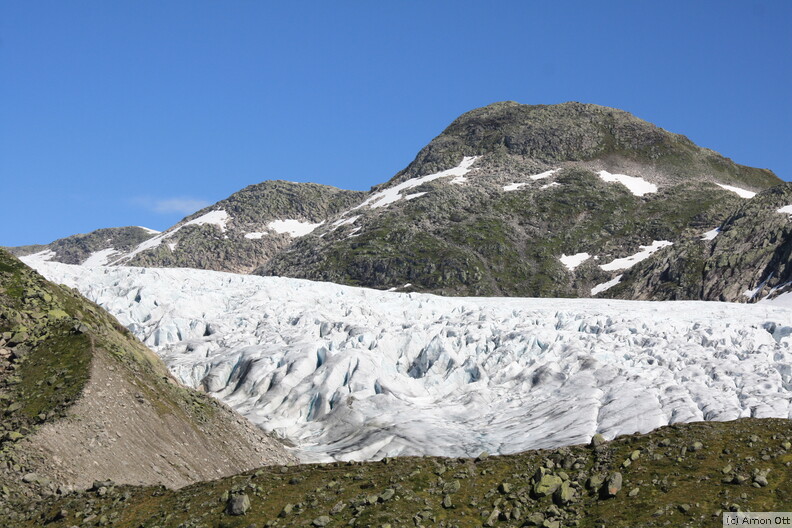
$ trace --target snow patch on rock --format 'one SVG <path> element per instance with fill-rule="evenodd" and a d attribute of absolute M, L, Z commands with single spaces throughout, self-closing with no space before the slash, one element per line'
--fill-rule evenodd
<path fill-rule="evenodd" d="M 225 232 L 227 223 L 230 218 L 228 214 L 225 210 L 219 209 L 210 211 L 196 218 L 185 223 L 184 226 L 191 225 L 205 225 L 209 224 L 218 226 L 222 232 Z"/>
<path fill-rule="evenodd" d="M 608 281 L 594 286 L 591 290 L 591 295 L 594 296 L 607 290 L 618 284 L 621 280 L 624 275 L 621 274 Z"/>
<path fill-rule="evenodd" d="M 267 224 L 267 227 L 280 234 L 286 233 L 293 237 L 299 237 L 307 235 L 323 224 L 325 222 L 313 223 L 300 221 L 293 219 L 286 219 L 282 220 L 275 220 Z"/>
<path fill-rule="evenodd" d="M 713 229 L 702 234 L 701 239 L 702 240 L 712 240 L 720 233 L 720 229 L 721 228 L 717 227 Z"/>
<path fill-rule="evenodd" d="M 572 271 L 586 260 L 592 256 L 585 252 L 567 256 L 563 253 L 559 260 L 565 265 L 568 270 Z"/>
<path fill-rule="evenodd" d="M 625 186 L 634 196 L 643 196 L 650 193 L 656 193 L 658 189 L 656 185 L 647 181 L 642 178 L 621 174 L 613 174 L 601 169 L 598 173 L 599 177 L 604 181 L 609 182 L 616 182 Z"/>
<path fill-rule="evenodd" d="M 738 187 L 717 183 L 715 184 L 724 189 L 732 192 L 743 198 L 748 199 L 753 198 L 757 193 L 750 191 Z"/>
<path fill-rule="evenodd" d="M 507 192 L 515 191 L 529 184 L 525 182 L 521 182 L 523 183 L 511 183 L 507 185 L 503 186 L 503 190 Z"/>
<path fill-rule="evenodd" d="M 84 266 L 92 267 L 95 266 L 104 266 L 108 264 L 112 257 L 118 253 L 118 251 L 112 247 L 100 251 L 92 252 L 91 254 L 83 263 Z"/>
<path fill-rule="evenodd" d="M 627 269 L 648 258 L 653 254 L 664 247 L 671 246 L 673 243 L 669 241 L 653 241 L 651 245 L 647 246 L 641 246 L 641 251 L 633 255 L 627 257 L 615 259 L 609 263 L 600 265 L 600 268 L 606 271 L 610 271 Z"/>
<path fill-rule="evenodd" d="M 449 183 L 450 184 L 458 185 L 462 185 L 468 181 L 468 179 L 464 176 L 456 176 L 456 177 L 452 179 Z"/>
<path fill-rule="evenodd" d="M 353 211 L 367 206 L 373 209 L 390 205 L 405 197 L 402 193 L 426 183 L 433 181 L 440 178 L 454 176 L 463 176 L 470 172 L 472 165 L 478 160 L 479 156 L 465 156 L 462 161 L 457 167 L 425 176 L 409 179 L 394 186 L 374 194 L 357 206 L 352 209 Z"/>
<path fill-rule="evenodd" d="M 538 174 L 529 176 L 529 178 L 535 181 L 538 180 L 547 178 L 561 169 L 559 168 L 555 168 Z"/>
<path fill-rule="evenodd" d="M 163 243 L 163 241 L 173 236 L 184 227 L 188 225 L 203 225 L 208 224 L 218 226 L 222 232 L 225 232 L 227 223 L 230 217 L 226 211 L 220 209 L 210 211 L 199 217 L 180 225 L 178 225 L 149 239 L 142 242 L 133 250 L 108 263 L 109 264 L 119 264 L 130 260 L 139 253 L 156 247 Z"/>
<path fill-rule="evenodd" d="M 777 208 L 777 213 L 788 214 L 792 215 L 792 205 L 788 205 L 782 207 L 778 209 Z"/>

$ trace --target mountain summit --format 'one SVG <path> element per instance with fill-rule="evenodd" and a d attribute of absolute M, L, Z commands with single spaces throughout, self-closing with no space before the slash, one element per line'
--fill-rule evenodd
<path fill-rule="evenodd" d="M 781 182 L 768 170 L 745 167 L 620 110 L 579 103 L 543 106 L 498 103 L 463 114 L 419 153 L 415 160 L 388 183 L 375 187 L 365 202 L 275 256 L 256 272 L 383 288 L 408 288 L 452 295 L 588 296 L 604 292 L 622 270 L 668 246 L 719 226 L 744 199 L 763 189 Z"/>
<path fill-rule="evenodd" d="M 498 102 L 463 114 L 419 152 L 415 160 L 387 184 L 392 184 L 417 175 L 435 172 L 454 164 L 465 155 L 491 155 L 496 154 L 518 156 L 544 163 L 579 162 L 599 160 L 612 166 L 634 162 L 644 170 L 652 169 L 653 177 L 667 183 L 677 183 L 693 178 L 708 176 L 724 183 L 744 184 L 750 187 L 774 185 L 779 181 L 771 171 L 740 166 L 710 150 L 698 147 L 685 136 L 668 132 L 625 111 L 596 105 L 572 102 L 555 105 L 524 105 L 513 102 Z"/>

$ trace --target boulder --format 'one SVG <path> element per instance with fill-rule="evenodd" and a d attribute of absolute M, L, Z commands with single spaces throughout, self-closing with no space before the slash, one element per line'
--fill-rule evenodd
<path fill-rule="evenodd" d="M 620 491 L 622 487 L 623 479 L 621 473 L 615 472 L 608 477 L 602 489 L 602 497 L 607 498 L 614 497 Z"/>
<path fill-rule="evenodd" d="M 250 507 L 250 500 L 248 494 L 237 494 L 239 495 L 234 495 L 229 498 L 226 509 L 226 513 L 233 516 L 245 515 Z"/>

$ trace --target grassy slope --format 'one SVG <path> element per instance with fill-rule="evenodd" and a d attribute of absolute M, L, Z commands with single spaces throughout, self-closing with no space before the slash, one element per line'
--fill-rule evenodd
<path fill-rule="evenodd" d="M 45 510 L 22 526 L 97 526 L 103 518 L 118 527 L 216 527 L 307 526 L 324 515 L 329 518 L 328 526 L 450 526 L 469 527 L 486 525 L 507 527 L 528 526 L 529 515 L 539 513 L 562 521 L 564 526 L 721 526 L 720 511 L 785 511 L 792 507 L 792 449 L 788 443 L 792 438 L 792 421 L 775 419 L 744 419 L 725 423 L 708 422 L 665 427 L 648 434 L 621 437 L 598 448 L 579 446 L 480 459 L 400 458 L 368 463 L 342 463 L 267 468 L 215 481 L 196 484 L 175 492 L 159 488 L 119 488 L 102 497 L 95 493 L 75 494 L 52 501 Z M 534 476 L 540 466 L 553 468 L 546 471 L 571 483 L 575 498 L 565 504 L 552 496 L 538 497 L 533 493 Z M 611 499 L 602 499 L 599 487 L 592 489 L 586 484 L 591 476 L 607 476 L 618 471 L 624 476 L 623 488 Z M 225 511 L 229 496 L 246 493 L 252 505 L 244 516 L 230 516 Z M 753 485 L 758 471 L 766 475 L 766 486 Z M 744 483 L 730 483 L 736 478 L 746 477 Z"/>

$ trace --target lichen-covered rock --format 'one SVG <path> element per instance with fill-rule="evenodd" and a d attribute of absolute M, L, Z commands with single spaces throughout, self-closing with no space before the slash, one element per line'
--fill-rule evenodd
<path fill-rule="evenodd" d="M 543 497 L 551 495 L 560 487 L 563 481 L 560 477 L 548 472 L 544 468 L 540 468 L 534 476 L 534 484 L 532 488 L 532 492 L 535 497 Z"/>
<path fill-rule="evenodd" d="M 576 490 L 574 489 L 569 481 L 563 481 L 559 487 L 555 491 L 553 495 L 553 499 L 556 504 L 562 506 L 574 501 L 576 498 Z"/>
<path fill-rule="evenodd" d="M 599 433 L 597 433 L 592 436 L 590 443 L 590 446 L 595 448 L 600 446 L 606 443 L 607 441 L 603 435 Z"/>

